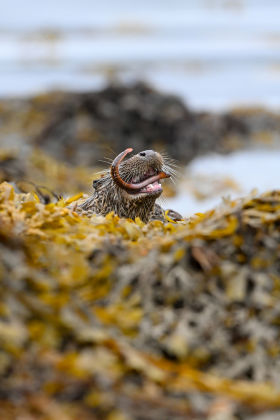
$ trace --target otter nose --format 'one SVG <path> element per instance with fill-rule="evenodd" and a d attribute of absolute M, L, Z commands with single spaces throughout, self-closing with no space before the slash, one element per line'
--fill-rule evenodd
<path fill-rule="evenodd" d="M 139 156 L 144 157 L 151 157 L 156 155 L 156 152 L 152 150 L 146 150 L 141 152 L 140 151 Z"/>

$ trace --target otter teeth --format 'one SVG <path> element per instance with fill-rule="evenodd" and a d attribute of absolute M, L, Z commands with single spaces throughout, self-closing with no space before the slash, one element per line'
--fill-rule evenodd
<path fill-rule="evenodd" d="M 161 190 L 161 184 L 157 181 L 153 182 L 155 183 L 149 184 L 140 191 L 143 192 L 148 192 L 148 193 L 152 192 L 156 192 L 160 190 Z"/>

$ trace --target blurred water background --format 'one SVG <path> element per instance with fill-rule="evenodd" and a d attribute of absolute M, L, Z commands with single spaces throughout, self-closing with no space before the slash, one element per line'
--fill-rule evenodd
<path fill-rule="evenodd" d="M 26 96 L 54 89 L 81 91 L 98 89 L 113 81 L 128 82 L 138 80 L 146 81 L 162 91 L 178 94 L 192 109 L 214 111 L 219 111 L 242 106 L 265 107 L 279 111 L 280 104 L 280 2 L 276 0 L 143 0 L 139 2 L 106 0 L 102 2 L 89 0 L 49 0 L 45 4 L 33 0 L 1 2 L 0 25 L 0 97 Z M 184 178 L 191 179 L 211 190 L 210 183 L 217 185 L 219 179 L 233 179 L 228 188 L 216 189 L 210 198 L 208 193 L 199 200 L 185 184 L 179 196 L 168 203 L 184 214 L 188 214 L 216 204 L 220 199 L 221 194 L 243 194 L 258 186 L 261 190 L 279 187 L 280 180 L 276 169 L 280 156 L 279 150 L 265 152 L 239 152 L 235 155 L 198 158 L 188 168 Z"/>
<path fill-rule="evenodd" d="M 0 18 L 0 97 L 25 95 L 51 89 L 85 90 L 98 88 L 110 80 L 146 80 L 164 91 L 180 94 L 192 108 L 218 110 L 241 105 L 262 105 L 280 109 L 280 2 L 276 0 L 143 0 L 139 2 L 106 0 L 102 2 L 89 0 L 50 0 L 44 3 L 33 0 L 11 0 L 7 3 L 2 0 Z"/>

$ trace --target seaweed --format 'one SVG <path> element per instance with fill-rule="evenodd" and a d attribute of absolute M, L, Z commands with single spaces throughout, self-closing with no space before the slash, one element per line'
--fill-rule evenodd
<path fill-rule="evenodd" d="M 279 243 L 280 239 L 280 190 L 233 201 L 226 201 L 218 208 L 177 223 L 154 221 L 146 225 L 139 220 L 120 219 L 114 214 L 87 217 L 76 213 L 69 205 L 79 199 L 80 195 L 44 204 L 36 192 L 18 193 L 10 183 L 1 183 L 0 191 L 0 417 L 8 420 L 23 416 L 29 419 L 97 419 L 120 420 L 211 418 L 221 414 L 228 419 L 243 419 L 258 418 L 259 413 L 274 410 L 276 419 L 280 415 L 279 365 L 280 361 L 279 330 L 280 309 L 278 303 L 280 291 Z"/>

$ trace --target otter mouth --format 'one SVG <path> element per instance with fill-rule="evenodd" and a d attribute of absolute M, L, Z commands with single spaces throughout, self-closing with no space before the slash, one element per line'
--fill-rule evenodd
<path fill-rule="evenodd" d="M 141 179 L 133 178 L 130 183 L 127 182 L 122 179 L 119 172 L 119 165 L 128 153 L 130 153 L 134 150 L 132 148 L 128 148 L 117 156 L 112 163 L 111 168 L 111 175 L 114 181 L 118 186 L 126 191 L 131 194 L 158 194 L 162 192 L 162 188 L 159 180 L 161 179 L 171 177 L 167 172 L 157 171 L 151 168 L 148 172 L 147 171 Z"/>
<path fill-rule="evenodd" d="M 131 181 L 132 186 L 133 185 L 139 185 L 139 183 L 143 183 L 150 182 L 139 190 L 134 190 L 130 191 L 130 193 L 135 194 L 143 193 L 147 194 L 160 193 L 162 192 L 162 187 L 160 181 L 158 180 L 153 181 L 154 177 L 156 177 L 159 173 L 159 171 L 151 168 L 140 178 L 134 177 Z"/>

